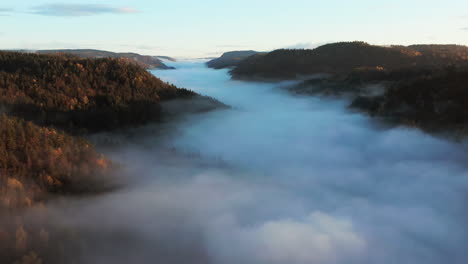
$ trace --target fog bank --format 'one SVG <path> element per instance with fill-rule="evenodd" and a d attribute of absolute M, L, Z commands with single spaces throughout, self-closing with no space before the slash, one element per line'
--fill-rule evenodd
<path fill-rule="evenodd" d="M 182 61 L 169 64 L 178 70 L 154 71 L 155 75 L 166 81 L 218 99 L 233 108 L 189 116 L 175 122 L 139 129 L 145 132 L 130 144 L 107 154 L 126 168 L 128 176 L 126 188 L 107 195 L 57 203 L 50 213 L 54 215 L 52 222 L 68 228 L 78 228 L 86 241 L 75 258 L 80 263 L 215 263 L 223 264 L 246 263 L 258 264 L 363 263 L 467 263 L 468 223 L 467 199 L 468 179 L 466 144 L 450 142 L 405 127 L 389 128 L 361 114 L 349 112 L 346 108 L 348 102 L 340 100 L 290 95 L 281 88 L 292 83 L 263 83 L 231 81 L 226 70 L 209 70 L 200 61 Z"/>

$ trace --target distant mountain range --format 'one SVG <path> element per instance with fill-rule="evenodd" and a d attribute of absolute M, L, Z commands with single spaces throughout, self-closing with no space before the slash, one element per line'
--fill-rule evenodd
<path fill-rule="evenodd" d="M 170 67 L 160 60 L 176 61 L 172 58 L 167 56 L 156 56 L 142 55 L 135 53 L 118 53 L 100 50 L 88 49 L 58 49 L 56 50 L 40 50 L 34 51 L 34 53 L 43 54 L 49 54 L 60 53 L 69 54 L 84 58 L 117 58 L 128 59 L 129 61 L 141 66 L 147 69 L 175 69 L 172 67 Z"/>
<path fill-rule="evenodd" d="M 243 60 L 253 55 L 260 54 L 259 52 L 251 50 L 247 50 L 249 51 L 233 51 L 224 53 L 221 57 L 212 60 L 208 62 L 207 61 L 207 66 L 211 68 L 217 69 L 228 68 L 236 66 Z"/>

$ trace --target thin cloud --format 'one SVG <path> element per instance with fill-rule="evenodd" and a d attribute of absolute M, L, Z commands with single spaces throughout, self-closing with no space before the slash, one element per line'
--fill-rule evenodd
<path fill-rule="evenodd" d="M 246 45 L 237 45 L 231 44 L 227 44 L 225 45 L 218 45 L 215 47 L 220 48 L 239 48 L 246 47 Z"/>
<path fill-rule="evenodd" d="M 88 16 L 104 14 L 129 14 L 138 13 L 138 10 L 130 7 L 112 7 L 103 5 L 87 4 L 47 4 L 33 7 L 30 11 L 30 13 L 39 15 L 50 16 Z"/>
<path fill-rule="evenodd" d="M 468 27 L 464 27 L 462 28 L 461 29 L 461 30 L 468 31 Z"/>
<path fill-rule="evenodd" d="M 0 16 L 9 16 L 10 14 L 10 13 L 14 12 L 14 10 L 10 8 L 0 8 Z"/>
<path fill-rule="evenodd" d="M 283 48 L 292 49 L 313 49 L 325 44 L 327 43 L 323 42 L 305 42 L 303 43 L 299 43 L 285 47 Z"/>
<path fill-rule="evenodd" d="M 119 45 L 122 47 L 135 49 L 146 50 L 165 49 L 163 47 L 159 46 L 140 45 L 134 45 L 126 44 L 122 44 L 124 45 Z"/>

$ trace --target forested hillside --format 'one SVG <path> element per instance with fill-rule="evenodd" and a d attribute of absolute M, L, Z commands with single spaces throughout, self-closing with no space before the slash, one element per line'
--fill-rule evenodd
<path fill-rule="evenodd" d="M 450 131 L 462 134 L 468 132 L 468 67 L 449 67 L 440 70 L 426 71 L 400 78 L 397 82 L 392 82 L 382 96 L 371 97 L 363 96 L 357 97 L 354 101 L 351 106 L 355 108 L 361 109 L 373 115 L 386 117 L 398 122 L 434 131 Z M 389 79 L 390 73 L 385 79 Z"/>
<path fill-rule="evenodd" d="M 360 42 L 338 43 L 325 45 L 314 50 L 280 50 L 261 56 L 252 56 L 244 61 L 232 72 L 234 77 L 248 78 L 255 77 L 266 78 L 277 76 L 281 79 L 294 79 L 303 76 L 309 79 L 288 89 L 299 94 L 330 95 L 337 96 L 345 95 L 354 97 L 351 107 L 365 111 L 374 116 L 381 116 L 400 124 L 405 124 L 433 131 L 441 131 L 454 132 L 459 135 L 465 135 L 468 131 L 468 56 L 468 47 L 457 45 L 422 45 L 379 47 Z M 315 73 L 329 73 L 324 76 L 309 76 Z"/>
<path fill-rule="evenodd" d="M 168 84 L 155 77 L 143 68 L 125 59 L 104 58 L 100 59 L 87 59 L 64 54 L 44 55 L 28 53 L 0 52 L 0 263 L 19 264 L 64 263 L 63 257 L 67 255 L 67 250 L 76 253 L 82 242 L 75 232 L 48 225 L 46 210 L 51 199 L 66 195 L 98 194 L 116 188 L 115 176 L 121 173 L 118 166 L 96 151 L 93 145 L 84 139 L 70 134 L 86 135 L 90 132 L 105 131 L 136 126 L 159 120 L 168 112 L 162 103 L 168 102 L 168 108 L 177 108 L 178 112 L 185 113 L 195 110 L 210 110 L 224 105 L 213 99 L 201 96 L 191 91 Z M 36 221 L 26 221 L 27 217 L 23 217 L 26 207 L 42 216 Z M 184 106 L 178 107 L 178 101 Z"/>
<path fill-rule="evenodd" d="M 140 67 L 120 59 L 85 59 L 63 55 L 42 55 L 7 52 L 0 52 L 0 103 L 7 112 L 27 119 L 42 125 L 53 125 L 74 132 L 81 130 L 93 132 L 143 124 L 147 122 L 161 120 L 161 102 L 173 99 L 186 99 L 198 97 L 194 92 L 165 83 Z"/>
<path fill-rule="evenodd" d="M 106 189 L 97 184 L 112 166 L 109 161 L 95 151 L 93 146 L 85 140 L 77 137 L 73 137 L 54 129 L 41 127 L 17 118 L 13 118 L 2 114 L 0 118 L 0 183 L 1 188 L 2 208 L 13 208 L 31 205 L 35 201 L 42 201 L 48 193 L 77 193 L 101 190 Z"/>
<path fill-rule="evenodd" d="M 0 120 L 0 262 L 11 264 L 16 260 L 21 264 L 38 264 L 54 258 L 59 259 L 63 253 L 60 249 L 60 244 L 65 242 L 56 236 L 61 234 L 57 231 L 58 227 L 45 227 L 46 219 L 38 219 L 33 223 L 25 222 L 21 215 L 25 208 L 33 207 L 45 209 L 43 204 L 53 196 L 72 194 L 78 195 L 102 192 L 112 188 L 112 174 L 116 167 L 102 155 L 97 153 L 92 145 L 84 139 L 69 136 L 54 129 L 40 127 L 28 122 L 1 114 Z"/>
<path fill-rule="evenodd" d="M 393 70 L 401 68 L 420 67 L 438 67 L 468 61 L 468 47 L 464 46 L 450 45 L 417 45 L 405 47 L 406 46 L 378 46 L 372 45 L 362 42 L 342 42 L 324 45 L 312 50 L 289 50 L 287 49 L 277 50 L 264 55 L 258 55 L 252 56 L 240 62 L 236 68 L 231 71 L 234 78 L 245 78 L 290 79 L 305 78 L 309 75 L 316 74 L 348 74 L 352 71 L 359 68 L 378 68 L 388 70 Z"/>
<path fill-rule="evenodd" d="M 35 51 L 35 53 L 42 54 L 63 54 L 74 55 L 83 58 L 118 58 L 126 60 L 131 63 L 135 64 L 148 69 L 154 68 L 161 69 L 174 69 L 166 65 L 159 59 L 167 59 L 171 60 L 173 58 L 162 56 L 154 56 L 142 55 L 135 53 L 118 53 L 106 51 L 89 49 L 62 49 L 60 50 L 41 50 Z"/>
<path fill-rule="evenodd" d="M 314 79 L 289 87 L 290 91 L 300 94 L 340 96 L 345 95 L 353 97 L 351 108 L 362 110 L 373 116 L 379 116 L 396 123 L 418 127 L 433 132 L 449 132 L 453 135 L 466 137 L 468 130 L 468 67 L 464 62 L 454 65 L 438 67 L 422 67 L 404 68 L 393 70 L 388 70 L 377 68 L 362 68 L 356 69 L 346 76 Z"/>

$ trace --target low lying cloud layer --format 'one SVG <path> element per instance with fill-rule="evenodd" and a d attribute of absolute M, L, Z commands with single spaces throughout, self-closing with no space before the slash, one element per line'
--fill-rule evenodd
<path fill-rule="evenodd" d="M 155 71 L 164 80 L 217 98 L 234 107 L 226 110 L 195 115 L 161 126 L 149 126 L 135 131 L 136 138 L 131 144 L 108 153 L 113 159 L 122 163 L 128 171 L 127 188 L 102 196 L 70 201 L 52 206 L 50 224 L 79 231 L 86 239 L 81 250 L 73 248 L 73 260 L 88 264 L 160 263 L 267 264 L 357 264 L 390 263 L 467 264 L 466 245 L 468 241 L 468 213 L 466 202 L 468 190 L 467 149 L 465 143 L 456 143 L 433 137 L 416 130 L 401 127 L 391 128 L 360 114 L 349 112 L 346 108 L 347 102 L 339 100 L 291 96 L 280 88 L 294 83 L 271 84 L 231 81 L 225 70 L 216 71 L 207 69 L 197 62 L 177 62 L 175 71 Z M 117 135 L 101 135 L 113 139 L 117 140 Z"/>
<path fill-rule="evenodd" d="M 129 14 L 138 13 L 139 11 L 133 8 L 129 7 L 113 7 L 104 5 L 92 4 L 48 4 L 44 5 L 36 6 L 31 9 L 30 13 L 39 15 L 50 16 L 88 16 L 104 14 Z"/>
<path fill-rule="evenodd" d="M 366 247 L 364 239 L 355 232 L 351 221 L 340 220 L 322 212 L 314 212 L 302 219 L 294 219 L 290 218 L 268 221 L 258 226 L 250 227 L 244 227 L 226 224 L 217 229 L 215 234 L 225 234 L 212 241 L 211 248 L 219 263 L 288 263 L 333 263 L 346 261 L 350 258 L 361 253 Z M 239 245 L 236 247 L 225 247 L 230 244 Z"/>

